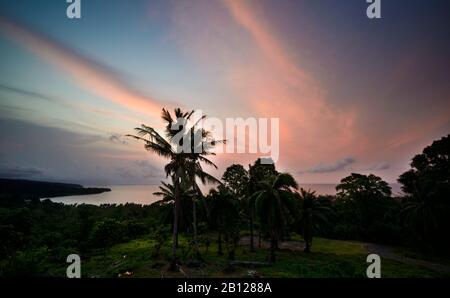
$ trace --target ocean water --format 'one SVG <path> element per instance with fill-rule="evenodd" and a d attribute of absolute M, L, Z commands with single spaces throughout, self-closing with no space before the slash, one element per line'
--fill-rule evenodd
<path fill-rule="evenodd" d="M 66 204 L 91 204 L 95 205 L 108 204 L 123 204 L 127 203 L 148 204 L 152 204 L 160 199 L 152 194 L 159 189 L 159 185 L 114 185 L 112 186 L 105 186 L 111 188 L 111 192 L 105 192 L 100 194 L 84 195 L 69 196 L 50 198 L 54 202 L 60 202 Z M 300 184 L 301 188 L 314 190 L 318 194 L 326 195 L 327 194 L 334 195 L 336 192 L 335 188 L 337 184 Z M 400 192 L 400 186 L 397 184 L 391 184 L 393 193 L 396 194 Z"/>
<path fill-rule="evenodd" d="M 107 187 L 111 189 L 111 191 L 98 194 L 69 196 L 50 198 L 51 201 L 56 202 L 61 202 L 65 204 L 91 204 L 95 205 L 108 204 L 117 204 L 134 203 L 147 205 L 148 204 L 152 204 L 160 199 L 152 194 L 159 190 L 159 185 L 114 185 L 112 186 L 101 186 L 103 187 Z"/>

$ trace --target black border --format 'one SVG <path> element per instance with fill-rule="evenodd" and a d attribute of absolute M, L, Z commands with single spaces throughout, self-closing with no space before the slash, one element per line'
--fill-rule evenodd
<path fill-rule="evenodd" d="M 409 295 L 443 293 L 448 292 L 450 279 L 364 279 L 316 279 L 312 278 L 274 279 L 201 279 L 156 278 L 104 279 L 79 279 L 57 278 L 9 279 L 0 279 L 0 286 L 2 294 L 14 296 L 21 295 L 34 297 L 38 294 L 44 297 L 91 297 L 91 295 L 99 295 L 98 297 L 116 296 L 127 297 L 138 295 L 145 297 L 162 297 L 167 296 L 174 297 L 205 297 L 203 293 L 177 293 L 179 284 L 207 284 L 214 288 L 219 288 L 206 297 L 229 296 L 247 297 L 254 296 L 271 296 L 290 295 L 289 297 L 302 297 L 321 295 L 345 295 L 345 297 L 384 297 L 388 295 L 398 295 L 402 297 Z M 257 293 L 230 292 L 226 293 L 221 293 L 222 283 L 261 283 L 270 285 L 271 292 Z"/>

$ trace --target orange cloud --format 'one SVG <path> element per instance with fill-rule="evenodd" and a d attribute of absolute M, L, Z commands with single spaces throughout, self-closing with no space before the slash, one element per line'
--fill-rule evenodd
<path fill-rule="evenodd" d="M 296 66 L 296 61 L 290 57 L 281 40 L 277 39 L 275 34 L 264 19 L 260 17 L 247 1 L 237 1 L 225 0 L 224 3 L 230 14 L 235 20 L 250 36 L 255 43 L 261 57 L 252 67 L 233 68 L 230 75 L 232 83 L 242 97 L 253 106 L 260 115 L 280 118 L 281 159 L 284 164 L 295 165 L 301 164 L 305 166 L 326 156 L 332 159 L 339 156 L 349 154 L 348 149 L 355 150 L 355 133 L 356 111 L 342 111 L 328 103 L 326 91 L 304 70 Z"/>
<path fill-rule="evenodd" d="M 41 57 L 60 68 L 73 77 L 86 90 L 96 95 L 120 105 L 130 110 L 146 116 L 159 117 L 163 106 L 162 102 L 150 97 L 141 94 L 126 84 L 106 68 L 91 60 L 36 32 L 19 24 L 5 18 L 0 18 L 0 30 L 4 32 L 8 37 L 22 43 L 29 49 Z"/>
<path fill-rule="evenodd" d="M 283 78 L 292 84 L 296 85 L 305 81 L 306 80 L 310 80 L 306 74 L 295 66 L 289 59 L 286 54 L 280 46 L 279 43 L 263 21 L 252 14 L 252 10 L 245 1 L 237 1 L 225 0 L 224 2 L 232 15 L 239 24 L 249 32 L 264 54 L 269 58 L 271 62 L 281 73 L 285 75 Z"/>

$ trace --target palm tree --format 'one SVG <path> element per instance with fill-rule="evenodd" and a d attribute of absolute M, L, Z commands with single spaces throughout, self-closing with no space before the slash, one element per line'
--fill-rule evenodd
<path fill-rule="evenodd" d="M 159 191 L 154 192 L 153 195 L 158 196 L 156 197 L 161 197 L 161 200 L 160 200 L 154 203 L 162 205 L 170 204 L 174 204 L 175 200 L 175 188 L 172 181 L 172 184 L 161 181 L 162 186 L 159 186 Z M 189 189 L 184 185 L 180 185 L 180 196 L 183 197 L 191 197 L 195 195 L 195 193 L 190 189 Z"/>
<path fill-rule="evenodd" d="M 172 176 L 174 187 L 174 222 L 173 227 L 172 250 L 172 258 L 171 269 L 176 270 L 176 255 L 178 231 L 178 218 L 180 206 L 180 176 L 182 175 L 185 162 L 185 157 L 181 154 L 177 154 L 173 145 L 159 134 L 154 128 L 142 124 L 141 127 L 135 128 L 137 135 L 126 135 L 145 142 L 144 148 L 145 149 L 170 160 L 169 162 L 165 167 L 166 176 Z M 163 108 L 163 116 L 165 110 Z M 149 137 L 147 139 L 143 137 Z"/>
<path fill-rule="evenodd" d="M 163 181 L 161 181 L 162 186 L 159 186 L 159 191 L 153 193 L 153 195 L 158 196 L 156 197 L 161 197 L 163 198 L 155 203 L 157 203 L 161 205 L 166 204 L 171 204 L 175 202 L 175 192 L 174 187 L 172 184 L 166 183 Z"/>
<path fill-rule="evenodd" d="M 189 204 L 191 204 L 196 194 L 184 181 L 181 181 L 180 190 L 180 195 L 181 207 L 179 210 L 179 218 L 178 222 L 179 226 L 186 226 L 187 220 L 187 216 L 190 216 L 192 211 Z M 160 206 L 168 207 L 172 207 L 172 211 L 175 203 L 175 188 L 172 181 L 172 184 L 161 181 L 162 186 L 159 186 L 159 191 L 154 192 L 153 195 L 157 197 L 161 197 L 161 200 L 154 203 Z M 163 213 L 165 218 L 173 222 L 173 216 L 171 216 L 164 211 Z"/>
<path fill-rule="evenodd" d="M 250 251 L 253 252 L 255 251 L 254 244 L 254 230 L 255 208 L 255 198 L 251 196 L 261 189 L 259 182 L 265 180 L 269 179 L 273 176 L 278 174 L 275 168 L 274 164 L 264 164 L 260 158 L 258 158 L 253 165 L 249 164 L 248 178 L 248 182 L 245 189 L 248 195 L 248 201 L 247 199 L 249 216 L 250 236 Z M 261 230 L 259 230 L 259 241 L 261 238 Z"/>
<path fill-rule="evenodd" d="M 316 196 L 315 191 L 307 190 L 301 188 L 299 193 L 299 197 L 301 201 L 300 214 L 300 219 L 302 223 L 303 232 L 303 236 L 305 243 L 305 252 L 310 252 L 312 244 L 313 237 L 313 233 L 315 229 L 319 223 L 323 223 L 327 221 L 327 213 L 332 211 L 326 206 L 322 205 Z"/>
<path fill-rule="evenodd" d="M 254 196 L 256 203 L 256 208 L 260 221 L 262 229 L 268 233 L 271 239 L 269 262 L 275 262 L 275 251 L 278 246 L 278 241 L 285 229 L 287 218 L 289 213 L 293 208 L 292 200 L 295 194 L 294 190 L 298 189 L 298 185 L 294 178 L 289 173 L 281 173 L 271 177 L 269 179 L 260 183 L 262 190 L 257 191 L 253 196 Z"/>
<path fill-rule="evenodd" d="M 205 140 L 210 135 L 202 129 L 196 131 L 195 127 L 205 116 L 195 123 L 191 128 L 187 128 L 188 122 L 195 111 L 183 112 L 179 107 L 174 110 L 174 118 L 167 109 L 162 109 L 162 118 L 166 123 L 165 134 L 166 138 L 162 137 L 155 129 L 144 124 L 135 129 L 138 135 L 126 135 L 144 142 L 145 149 L 169 160 L 165 167 L 166 177 L 171 176 L 173 181 L 175 202 L 174 207 L 174 217 L 172 247 L 172 258 L 171 269 L 175 270 L 177 266 L 176 253 L 178 238 L 178 223 L 181 206 L 181 202 L 180 189 L 181 179 L 188 179 L 193 186 L 196 176 L 204 181 L 212 177 L 201 170 L 200 162 L 216 166 L 204 156 L 210 154 L 208 149 L 214 146 L 217 142 Z M 199 132 L 201 137 L 198 137 Z"/>
<path fill-rule="evenodd" d="M 300 195 L 303 201 L 301 212 L 301 216 L 303 224 L 303 237 L 305 242 L 305 246 L 304 251 L 309 252 L 312 245 L 313 222 L 312 221 L 313 214 L 312 209 L 314 200 L 315 192 L 307 191 L 302 188 L 300 191 Z"/>
<path fill-rule="evenodd" d="M 197 212 L 195 195 L 202 200 L 204 198 L 200 188 L 196 181 L 197 177 L 203 184 L 210 183 L 222 183 L 212 176 L 203 171 L 200 162 L 197 160 L 195 155 L 191 158 L 193 158 L 193 162 L 187 170 L 188 174 L 186 178 L 190 185 L 191 189 L 190 189 L 194 195 L 192 199 L 193 209 L 192 207 L 193 217 L 193 222 L 194 242 L 196 255 L 197 259 L 201 259 L 198 243 L 197 226 Z"/>
<path fill-rule="evenodd" d="M 211 183 L 223 184 L 220 181 L 211 175 L 203 171 L 202 164 L 200 163 L 204 163 L 217 169 L 216 165 L 205 156 L 214 155 L 216 154 L 210 150 L 220 143 L 225 143 L 225 140 L 214 140 L 210 131 L 207 130 L 202 127 L 198 128 L 199 123 L 206 118 L 206 115 L 202 115 L 187 131 L 185 141 L 189 141 L 189 165 L 186 169 L 186 179 L 191 186 L 193 192 L 196 193 L 199 199 L 203 200 L 204 197 L 196 181 L 196 178 L 200 180 L 202 184 Z M 197 259 L 201 259 L 198 243 L 197 226 L 197 215 L 196 200 L 194 196 L 192 203 L 193 203 L 193 225 L 195 250 Z M 186 118 L 186 122 L 187 122 L 192 114 L 189 114 Z"/>

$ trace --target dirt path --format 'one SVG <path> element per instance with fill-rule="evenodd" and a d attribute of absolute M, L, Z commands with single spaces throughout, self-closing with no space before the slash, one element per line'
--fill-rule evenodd
<path fill-rule="evenodd" d="M 422 266 L 431 270 L 439 272 L 450 273 L 450 266 L 423 260 L 407 257 L 397 253 L 394 251 L 394 247 L 387 246 L 378 244 L 367 243 L 363 245 L 367 252 L 370 253 L 378 254 L 380 257 L 389 259 L 411 265 Z"/>

